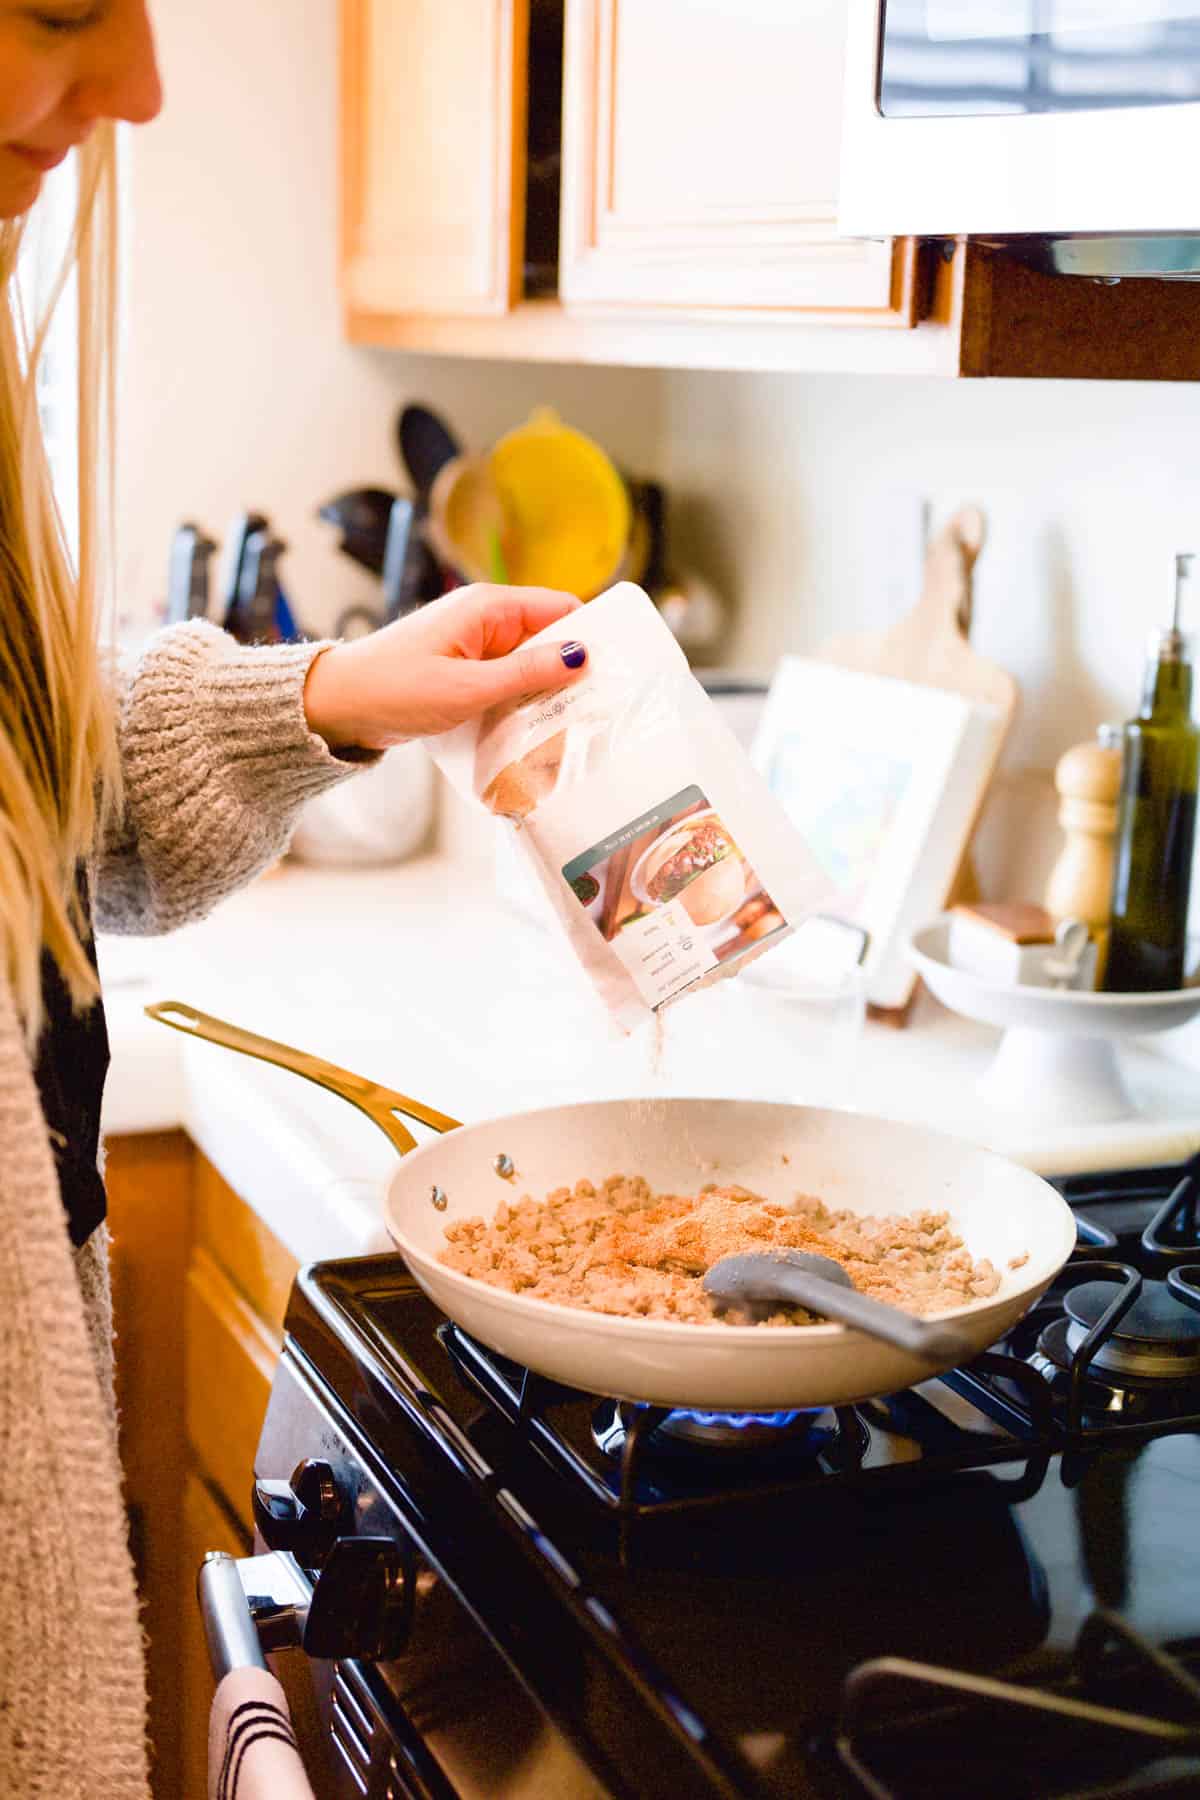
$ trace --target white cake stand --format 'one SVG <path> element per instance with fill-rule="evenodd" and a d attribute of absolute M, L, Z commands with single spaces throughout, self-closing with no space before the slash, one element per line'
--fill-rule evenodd
<path fill-rule="evenodd" d="M 1200 1012 L 1200 987 L 1145 994 L 1109 994 L 996 983 L 953 967 L 948 958 L 949 922 L 945 915 L 914 934 L 909 946 L 909 958 L 935 997 L 949 1009 L 975 1021 L 998 1027 L 1004 1034 L 978 1088 L 989 1105 L 1036 1120 L 1064 1124 L 1099 1124 L 1133 1116 L 1139 1109 L 1126 1084 L 1116 1054 L 1116 1042 L 1179 1026 Z"/>

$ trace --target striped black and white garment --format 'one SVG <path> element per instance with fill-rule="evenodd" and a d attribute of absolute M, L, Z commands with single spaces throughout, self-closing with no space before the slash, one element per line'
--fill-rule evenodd
<path fill-rule="evenodd" d="M 216 1691 L 210 1715 L 208 1755 L 208 1800 L 315 1800 L 300 1757 L 283 1688 L 273 1676 L 257 1667 L 235 1670 L 223 1678 Z"/>

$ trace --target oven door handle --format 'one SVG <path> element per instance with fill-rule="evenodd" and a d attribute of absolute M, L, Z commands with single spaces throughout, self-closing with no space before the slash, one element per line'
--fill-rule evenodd
<path fill-rule="evenodd" d="M 312 1594 L 291 1557 L 277 1551 L 239 1560 L 223 1552 L 208 1552 L 197 1575 L 197 1594 L 212 1670 L 218 1684 L 231 1670 L 253 1667 L 267 1669 L 265 1652 L 303 1644 Z"/>
<path fill-rule="evenodd" d="M 298 1646 L 310 1657 L 326 1660 L 382 1661 L 395 1659 L 405 1649 L 411 1628 L 415 1601 L 415 1575 L 411 1557 L 392 1537 L 354 1535 L 339 1537 L 327 1555 L 315 1584 L 311 1586 L 294 1557 L 282 1549 L 239 1560 L 222 1553 L 208 1553 L 199 1572 L 197 1590 L 212 1667 L 218 1680 L 233 1667 L 265 1666 L 264 1653 Z"/>

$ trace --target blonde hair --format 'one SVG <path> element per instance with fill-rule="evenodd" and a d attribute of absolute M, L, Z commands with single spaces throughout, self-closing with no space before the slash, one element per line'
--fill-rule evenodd
<path fill-rule="evenodd" d="M 106 522 L 111 519 L 112 349 L 117 277 L 115 132 L 108 126 L 98 129 L 79 155 L 77 210 L 69 248 L 39 318 L 26 318 L 16 272 L 26 220 L 0 223 L 0 274 L 6 302 L 0 306 L 0 919 L 3 965 L 31 1044 L 41 1027 L 41 959 L 43 948 L 53 957 L 78 1007 L 97 993 L 77 872 L 93 849 L 107 809 L 116 803 L 118 780 L 112 686 L 97 649 L 103 573 L 112 567 Z M 79 567 L 72 570 L 62 518 L 54 493 L 38 409 L 38 372 L 51 318 L 73 268 L 77 273 L 79 339 L 78 376 Z M 101 457 L 108 457 L 107 481 L 101 482 Z"/>

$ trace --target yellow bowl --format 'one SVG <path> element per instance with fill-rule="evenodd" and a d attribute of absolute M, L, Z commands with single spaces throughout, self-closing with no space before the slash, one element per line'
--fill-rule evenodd
<path fill-rule="evenodd" d="M 546 586 L 570 592 L 585 600 L 594 597 L 619 577 L 630 539 L 632 509 L 626 484 L 605 452 L 583 433 L 563 425 L 553 412 L 539 409 L 527 423 L 501 438 L 489 456 L 492 479 L 510 527 L 511 558 L 507 573 L 513 584 Z"/>

